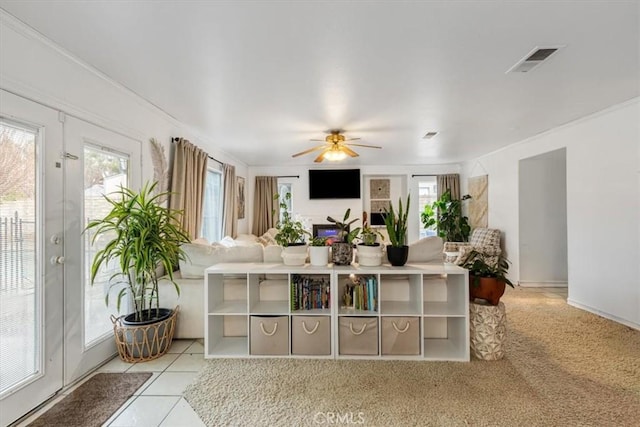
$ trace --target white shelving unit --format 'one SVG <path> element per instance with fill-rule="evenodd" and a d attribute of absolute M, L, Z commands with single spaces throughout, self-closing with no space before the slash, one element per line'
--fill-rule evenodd
<path fill-rule="evenodd" d="M 271 338 L 286 333 L 286 348 L 279 347 L 277 357 L 302 357 L 333 358 L 334 352 L 330 329 L 326 349 L 317 350 L 317 354 L 301 355 L 293 351 L 291 326 L 303 324 L 308 332 L 323 333 L 316 329 L 315 324 L 330 328 L 333 313 L 330 303 L 330 299 L 326 299 L 327 308 L 294 308 L 293 303 L 292 282 L 296 275 L 327 283 L 331 290 L 332 269 L 309 266 L 293 267 L 281 264 L 251 263 L 216 264 L 205 271 L 205 358 L 226 357 L 275 357 L 255 348 Z M 252 337 L 251 321 L 270 320 L 277 319 L 282 320 L 274 330 L 274 324 L 267 327 L 263 325 L 253 331 L 255 335 L 261 334 L 265 335 Z M 295 316 L 304 317 L 304 322 L 293 322 Z M 304 339 L 306 335 L 302 335 L 299 340 Z"/>
<path fill-rule="evenodd" d="M 213 265 L 205 271 L 205 357 L 274 357 L 267 354 L 257 354 L 251 348 L 262 348 L 261 340 L 268 339 L 274 328 L 263 328 L 264 337 L 252 336 L 251 322 L 278 316 L 281 322 L 278 334 L 287 333 L 287 345 L 276 357 L 299 357 L 357 359 L 391 359 L 469 361 L 469 318 L 468 271 L 451 264 L 412 264 L 401 267 L 381 266 L 377 267 L 341 266 L 314 267 L 309 265 L 294 267 L 281 264 L 243 263 Z M 324 308 L 296 307 L 294 303 L 293 281 L 298 277 L 304 277 L 315 283 L 321 281 L 329 284 L 330 296 Z M 360 290 L 345 298 L 345 290 L 360 285 Z M 318 305 L 321 297 L 314 293 Z"/>

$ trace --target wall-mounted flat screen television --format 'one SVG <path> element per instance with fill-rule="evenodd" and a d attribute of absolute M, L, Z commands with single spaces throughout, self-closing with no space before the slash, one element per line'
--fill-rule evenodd
<path fill-rule="evenodd" d="M 318 169 L 316 170 L 309 170 L 309 199 L 360 199 L 360 169 Z"/>

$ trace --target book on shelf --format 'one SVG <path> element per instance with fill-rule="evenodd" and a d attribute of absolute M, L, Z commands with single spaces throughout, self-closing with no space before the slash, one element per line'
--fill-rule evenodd
<path fill-rule="evenodd" d="M 291 311 L 302 310 L 325 309 L 330 308 L 330 281 L 325 277 L 320 278 L 311 276 L 297 275 L 292 275 L 291 284 Z"/>
<path fill-rule="evenodd" d="M 373 276 L 358 276 L 345 284 L 344 290 L 342 298 L 344 308 L 351 308 L 356 310 L 377 311 L 377 290 L 377 279 Z"/>

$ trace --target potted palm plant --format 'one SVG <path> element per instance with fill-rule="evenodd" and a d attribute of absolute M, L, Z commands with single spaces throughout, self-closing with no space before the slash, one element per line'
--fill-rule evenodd
<path fill-rule="evenodd" d="M 332 262 L 337 265 L 349 265 L 353 259 L 353 241 L 358 235 L 360 231 L 359 227 L 350 230 L 350 225 L 359 220 L 357 218 L 349 221 L 350 213 L 350 209 L 347 209 L 341 222 L 327 215 L 327 221 L 335 224 L 338 229 L 338 240 L 331 243 Z"/>
<path fill-rule="evenodd" d="M 461 266 L 469 270 L 469 294 L 472 301 L 477 298 L 485 300 L 492 305 L 498 305 L 500 299 L 504 293 L 507 285 L 514 287 L 513 283 L 506 277 L 509 266 L 509 261 L 502 254 L 496 255 L 473 250 L 461 265 Z"/>
<path fill-rule="evenodd" d="M 181 212 L 164 207 L 160 202 L 170 193 L 153 194 L 157 183 L 147 184 L 138 192 L 124 187 L 108 196 L 104 196 L 111 206 L 111 211 L 102 219 L 90 221 L 85 230 L 91 229 L 95 232 L 92 241 L 108 239 L 105 246 L 96 253 L 91 264 L 91 284 L 93 285 L 100 270 L 110 263 L 117 263 L 120 271 L 111 277 L 110 284 L 109 291 L 115 286 L 122 287 L 117 294 L 117 306 L 118 312 L 125 296 L 129 296 L 134 311 L 126 316 L 114 317 L 116 340 L 120 357 L 126 361 L 143 361 L 158 357 L 165 353 L 170 346 L 175 328 L 177 309 L 161 308 L 158 292 L 159 273 L 164 269 L 179 295 L 180 289 L 173 276 L 173 266 L 187 257 L 180 245 L 190 241 L 189 237 L 179 225 Z M 109 305 L 109 292 L 105 302 Z"/>
<path fill-rule="evenodd" d="M 357 246 L 357 253 L 358 263 L 362 266 L 377 266 L 381 265 L 382 259 L 382 245 L 377 240 L 378 236 L 382 237 L 381 233 L 370 227 L 366 221 L 365 221 L 358 237 L 360 242 Z"/>
<path fill-rule="evenodd" d="M 400 197 L 397 212 L 390 203 L 389 209 L 385 211 L 384 218 L 386 230 L 391 244 L 387 246 L 387 257 L 392 266 L 402 266 L 406 263 L 408 256 L 409 248 L 406 244 L 407 232 L 407 223 L 410 204 L 410 193 L 407 197 L 406 204 L 404 208 Z"/>
<path fill-rule="evenodd" d="M 283 246 L 282 257 L 285 265 L 299 266 L 305 264 L 307 256 L 307 245 L 305 241 L 305 236 L 310 236 L 310 233 L 306 230 L 301 222 L 293 220 L 292 216 L 288 209 L 287 201 L 291 201 L 291 193 L 286 193 L 282 199 L 279 194 L 274 194 L 274 199 L 280 200 L 279 205 L 282 211 L 282 218 L 277 222 L 275 227 L 279 232 L 273 237 L 279 245 Z"/>

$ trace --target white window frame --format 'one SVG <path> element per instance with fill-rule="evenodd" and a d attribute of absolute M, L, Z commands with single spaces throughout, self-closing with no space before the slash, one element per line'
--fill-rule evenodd
<path fill-rule="evenodd" d="M 219 187 L 220 189 L 219 198 L 217 201 L 213 201 L 217 207 L 217 215 L 219 219 L 217 226 L 217 231 L 218 238 L 215 240 L 215 236 L 207 235 L 205 237 L 205 211 L 207 203 L 206 199 L 203 202 L 203 216 L 201 228 L 200 233 L 201 236 L 211 242 L 218 241 L 222 239 L 222 221 L 223 214 L 222 210 L 223 200 L 223 183 L 222 170 L 218 164 L 212 165 L 210 160 L 207 170 L 207 179 L 210 173 L 218 175 L 219 179 Z M 205 187 L 206 189 L 206 182 Z M 206 198 L 206 191 L 205 196 Z"/>

